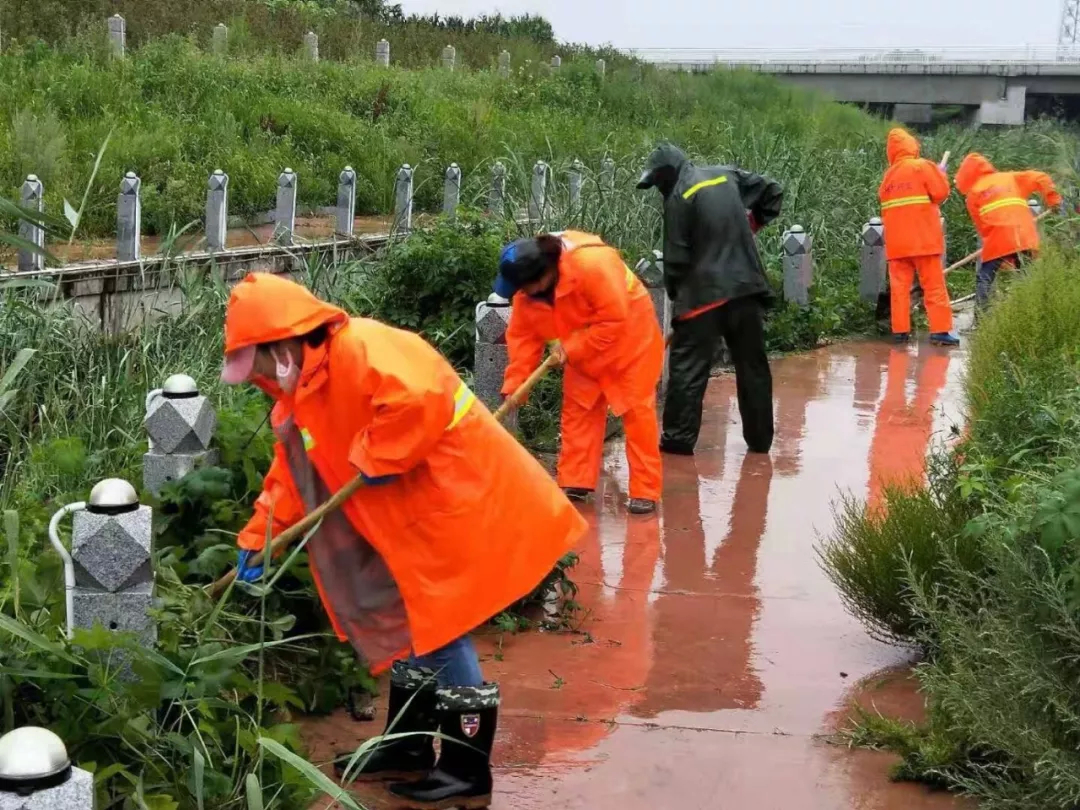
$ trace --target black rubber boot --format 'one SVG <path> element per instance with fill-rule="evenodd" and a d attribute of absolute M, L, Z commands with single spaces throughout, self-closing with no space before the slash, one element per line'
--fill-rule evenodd
<path fill-rule="evenodd" d="M 581 502 L 585 502 L 592 494 L 594 490 L 578 487 L 564 487 L 563 491 L 567 498 L 572 501 Z"/>
<path fill-rule="evenodd" d="M 656 513 L 657 505 L 656 501 L 645 499 L 631 498 L 628 504 L 628 511 L 632 514 L 639 515 Z"/>
<path fill-rule="evenodd" d="M 490 759 L 497 723 L 499 692 L 497 684 L 490 683 L 480 687 L 454 687 L 438 690 L 437 707 L 442 735 L 441 752 L 437 765 L 426 778 L 413 782 L 392 784 L 389 789 L 391 794 L 402 801 L 398 806 L 404 810 L 450 810 L 455 807 L 464 810 L 477 810 L 488 807 L 491 801 L 492 781 Z"/>
<path fill-rule="evenodd" d="M 435 763 L 432 733 L 437 730 L 438 720 L 435 710 L 436 682 L 434 672 L 399 661 L 393 664 L 387 714 L 387 723 L 383 735 L 412 733 L 412 736 L 379 743 L 375 749 L 360 756 L 348 774 L 349 780 L 370 781 L 413 778 L 424 775 Z M 334 763 L 335 774 L 341 779 L 346 776 L 345 770 L 355 751 L 337 754 Z"/>

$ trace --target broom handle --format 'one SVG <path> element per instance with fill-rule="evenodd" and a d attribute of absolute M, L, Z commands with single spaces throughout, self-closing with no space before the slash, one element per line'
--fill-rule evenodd
<path fill-rule="evenodd" d="M 960 268 L 977 259 L 982 249 L 975 251 L 967 256 L 951 265 L 944 270 L 944 274 L 948 274 L 955 270 Z M 1037 222 L 1053 212 L 1054 208 L 1048 208 L 1036 217 Z"/>
<path fill-rule="evenodd" d="M 364 485 L 363 476 L 356 476 L 330 498 L 272 540 L 270 546 L 271 555 L 288 546 L 307 533 L 327 515 L 339 508 Z M 497 420 L 503 419 L 512 408 L 516 407 L 555 364 L 554 356 L 549 356 L 501 406 L 494 415 Z M 238 570 L 232 569 L 208 587 L 209 596 L 215 597 L 227 588 L 236 576 Z M 262 562 L 265 555 L 260 551 L 250 559 L 249 566 L 255 566 Z"/>

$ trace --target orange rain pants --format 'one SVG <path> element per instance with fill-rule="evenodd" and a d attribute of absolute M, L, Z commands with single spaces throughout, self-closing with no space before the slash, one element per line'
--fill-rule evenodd
<path fill-rule="evenodd" d="M 930 255 L 891 260 L 888 264 L 890 279 L 891 313 L 892 333 L 897 334 L 911 333 L 910 292 L 916 273 L 923 289 L 925 306 L 931 333 L 950 333 L 953 328 L 953 314 L 945 281 L 942 255 Z"/>

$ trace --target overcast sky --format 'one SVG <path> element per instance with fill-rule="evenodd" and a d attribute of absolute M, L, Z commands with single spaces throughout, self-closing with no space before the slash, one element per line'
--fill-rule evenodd
<path fill-rule="evenodd" d="M 1003 46 L 1052 45 L 1057 42 L 1062 0 L 830 0 L 638 0 L 634 2 L 619 0 L 400 0 L 406 12 L 469 16 L 499 11 L 506 15 L 530 12 L 542 14 L 553 23 L 558 40 L 599 45 L 608 43 L 620 48 L 714 48 L 769 47 L 776 48 L 831 47 Z"/>

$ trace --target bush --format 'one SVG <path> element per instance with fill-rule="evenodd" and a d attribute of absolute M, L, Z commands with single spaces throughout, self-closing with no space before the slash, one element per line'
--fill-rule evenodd
<path fill-rule="evenodd" d="M 887 641 L 926 642 L 928 627 L 911 602 L 912 578 L 924 583 L 940 583 L 948 579 L 942 563 L 951 554 L 966 572 L 982 569 L 977 538 L 963 531 L 969 515 L 969 508 L 960 497 L 955 482 L 956 470 L 940 460 L 931 466 L 928 487 L 915 480 L 907 484 L 893 483 L 884 486 L 880 510 L 846 494 L 834 508 L 834 532 L 817 550 L 826 574 L 838 589 L 849 612 L 860 620 L 874 637 Z"/>
<path fill-rule="evenodd" d="M 930 706 L 929 722 L 919 729 L 864 715 L 852 738 L 859 743 L 890 748 L 904 757 L 897 776 L 940 784 L 975 795 L 990 810 L 1071 810 L 1080 804 L 1080 656 L 1080 404 L 1080 297 L 1075 288 L 1077 250 L 1055 246 L 998 300 L 974 336 L 968 382 L 969 434 L 956 451 L 955 494 L 971 519 L 945 543 L 929 576 L 914 554 L 906 561 L 902 577 L 907 617 L 931 655 L 918 669 Z M 854 604 L 854 610 L 875 611 L 875 620 L 887 614 L 872 599 L 872 578 Z M 923 532 L 899 511 L 892 532 L 915 538 Z M 968 540 L 978 551 L 975 567 L 964 555 Z M 895 520 L 891 502 L 886 524 Z"/>

